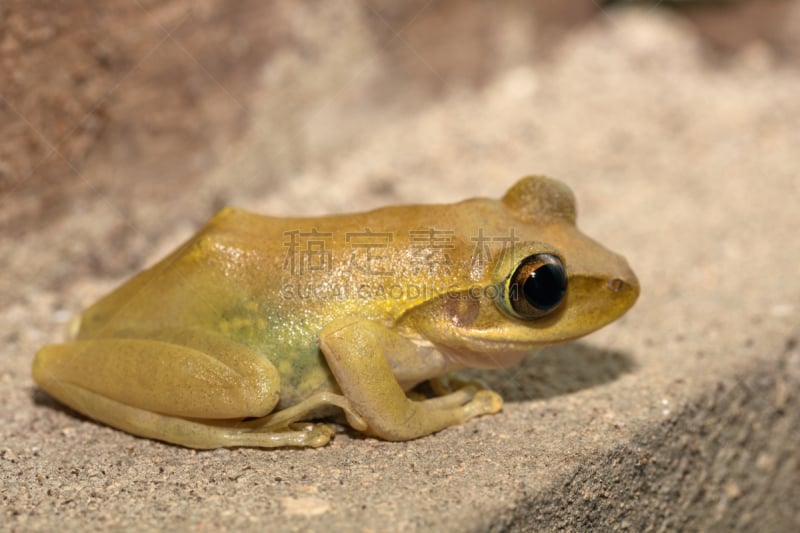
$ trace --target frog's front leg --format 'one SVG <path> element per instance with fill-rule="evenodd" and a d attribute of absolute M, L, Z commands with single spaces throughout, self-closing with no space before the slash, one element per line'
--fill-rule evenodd
<path fill-rule="evenodd" d="M 268 360 L 244 346 L 226 339 L 190 331 L 165 331 L 151 334 L 151 338 L 120 338 L 81 340 L 46 346 L 37 353 L 33 368 L 34 380 L 52 396 L 87 416 L 133 434 L 195 448 L 212 448 L 236 446 L 272 447 L 287 446 L 319 446 L 328 442 L 334 433 L 330 427 L 322 424 L 308 425 L 299 430 L 292 424 L 306 412 L 323 404 L 336 404 L 340 398 L 330 397 L 311 398 L 288 412 L 271 413 L 278 403 L 280 382 L 276 369 Z M 258 417 L 258 424 L 240 421 L 247 417 Z"/>
<path fill-rule="evenodd" d="M 365 432 L 389 440 L 408 440 L 431 434 L 447 427 L 461 423 L 476 416 L 498 412 L 502 407 L 502 399 L 494 392 L 469 386 L 442 397 L 417 401 L 408 398 L 392 372 L 386 353 L 395 350 L 407 350 L 409 354 L 418 349 L 414 344 L 386 327 L 372 321 L 350 318 L 337 320 L 326 326 L 319 335 L 321 348 L 341 390 L 355 412 L 365 420 L 368 426 Z"/>

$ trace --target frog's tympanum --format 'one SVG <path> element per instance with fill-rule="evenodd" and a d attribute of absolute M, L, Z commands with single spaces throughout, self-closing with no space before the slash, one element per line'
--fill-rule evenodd
<path fill-rule="evenodd" d="M 226 207 L 175 252 L 88 308 L 71 326 L 69 341 L 41 348 L 33 364 L 33 378 L 49 394 L 86 416 L 133 434 L 195 448 L 309 446 L 325 445 L 335 433 L 321 418 L 345 423 L 360 433 L 389 440 L 411 440 L 501 409 L 501 396 L 475 382 L 441 377 L 463 367 L 487 368 L 512 366 L 533 349 L 574 339 L 612 322 L 632 306 L 639 293 L 638 281 L 624 260 L 577 230 L 573 193 L 563 184 L 544 177 L 524 177 L 499 200 L 479 198 L 448 205 L 420 205 L 387 207 L 364 213 L 313 218 L 266 217 Z M 410 389 L 429 381 L 426 395 Z"/>

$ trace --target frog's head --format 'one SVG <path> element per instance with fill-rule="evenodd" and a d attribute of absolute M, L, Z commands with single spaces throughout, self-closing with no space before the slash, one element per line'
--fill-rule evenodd
<path fill-rule="evenodd" d="M 483 220 L 491 220 L 495 231 L 504 226 L 510 227 L 518 239 L 484 264 L 470 259 L 469 283 L 460 284 L 408 312 L 403 320 L 439 348 L 466 366 L 487 368 L 512 365 L 533 349 L 583 336 L 617 319 L 633 305 L 639 294 L 638 280 L 623 257 L 608 250 L 579 231 L 575 225 L 576 215 L 574 196 L 569 188 L 560 182 L 543 177 L 528 177 L 517 182 L 495 206 L 500 212 Z"/>

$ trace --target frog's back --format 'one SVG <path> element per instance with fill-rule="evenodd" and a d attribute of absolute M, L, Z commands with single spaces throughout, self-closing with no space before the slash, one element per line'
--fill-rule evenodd
<path fill-rule="evenodd" d="M 246 290 L 248 285 L 243 278 L 250 268 L 254 268 L 263 273 L 274 268 L 269 263 L 271 254 L 261 249 L 260 260 L 252 257 L 253 252 L 244 245 L 251 233 L 242 215 L 254 216 L 232 208 L 225 208 L 214 217 L 200 231 L 155 265 L 135 276 L 87 309 L 81 317 L 80 338 L 107 337 L 118 336 L 122 333 L 162 328 L 207 328 L 218 321 L 232 306 L 251 299 Z M 242 235 L 236 235 L 237 226 L 246 232 Z"/>
<path fill-rule="evenodd" d="M 225 317 L 241 316 L 246 309 L 258 310 L 262 319 L 294 324 L 303 316 L 312 328 L 323 327 L 321 321 L 348 310 L 348 303 L 358 299 L 358 312 L 366 318 L 391 319 L 416 302 L 404 297 L 387 302 L 380 292 L 396 280 L 412 280 L 421 286 L 445 285 L 462 282 L 472 248 L 472 226 L 498 220 L 498 202 L 474 200 L 457 204 L 386 207 L 370 212 L 309 218 L 288 218 L 264 216 L 230 207 L 221 210 L 195 235 L 159 263 L 136 276 L 88 309 L 82 318 L 81 337 L 114 336 L 116 331 L 165 327 L 208 327 L 225 323 Z M 421 266 L 409 260 L 409 250 L 416 251 L 428 231 L 443 231 L 442 235 L 431 233 L 426 237 L 448 240 L 450 249 L 446 251 L 448 264 Z M 356 285 L 376 288 L 375 294 L 355 294 Z M 319 289 L 332 287 L 350 292 L 319 294 Z M 382 256 L 381 263 L 358 259 L 370 254 Z M 465 235 L 453 234 L 452 229 L 465 231 Z"/>

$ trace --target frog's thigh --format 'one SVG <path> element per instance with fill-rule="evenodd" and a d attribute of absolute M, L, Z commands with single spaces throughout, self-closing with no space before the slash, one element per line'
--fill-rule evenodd
<path fill-rule="evenodd" d="M 235 420 L 215 421 L 192 420 L 160 414 L 126 405 L 85 389 L 63 382 L 59 387 L 59 399 L 67 396 L 69 405 L 96 420 L 138 436 L 160 440 L 192 448 L 203 449 L 244 446 L 265 448 L 291 446 L 317 447 L 326 444 L 334 434 L 333 429 L 323 424 L 306 425 L 299 429 L 284 427 L 278 431 L 264 431 L 254 432 L 245 424 Z"/>
<path fill-rule="evenodd" d="M 502 400 L 495 392 L 485 390 L 477 392 L 471 388 L 455 392 L 450 396 L 414 402 L 408 398 L 392 372 L 386 356 L 388 350 L 417 350 L 413 344 L 380 324 L 358 319 L 342 319 L 333 322 L 324 328 L 320 335 L 321 348 L 343 393 L 353 408 L 369 425 L 367 432 L 389 440 L 407 440 L 430 434 L 452 425 L 458 424 L 478 415 L 497 412 L 502 406 Z"/>
<path fill-rule="evenodd" d="M 184 339 L 192 345 L 209 347 L 218 357 L 186 347 L 159 341 L 136 339 L 114 339 L 73 342 L 45 347 L 35 356 L 33 377 L 40 386 L 57 399 L 92 418 L 134 434 L 196 448 L 213 448 L 235 446 L 279 447 L 284 446 L 320 446 L 328 442 L 334 433 L 330 427 L 321 424 L 308 425 L 298 431 L 283 423 L 274 431 L 253 431 L 247 424 L 232 420 L 212 420 L 212 418 L 237 418 L 262 415 L 272 410 L 278 399 L 279 379 L 271 363 L 235 343 L 214 337 L 201 340 L 196 338 Z M 183 416 L 207 419 L 187 420 Z"/>
<path fill-rule="evenodd" d="M 130 338 L 126 339 L 103 339 L 75 341 L 43 347 L 37 355 L 33 367 L 34 378 L 41 387 L 66 404 L 71 405 L 65 385 L 76 387 L 131 407 L 172 416 L 207 419 L 223 419 L 265 416 L 277 405 L 280 384 L 277 371 L 269 361 L 239 344 L 219 339 L 207 342 L 208 352 L 159 340 Z"/>

